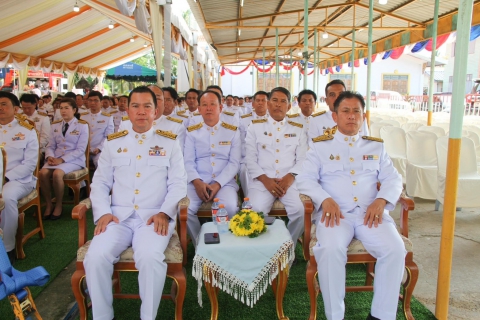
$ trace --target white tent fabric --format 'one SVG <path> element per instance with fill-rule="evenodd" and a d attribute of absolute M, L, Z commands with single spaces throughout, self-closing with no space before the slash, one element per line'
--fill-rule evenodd
<path fill-rule="evenodd" d="M 478 195 L 478 191 L 480 188 L 480 175 L 477 171 L 477 167 L 474 143 L 470 138 L 463 137 L 461 141 L 461 146 L 459 170 L 458 186 L 456 204 L 457 207 L 480 207 L 480 198 Z M 440 137 L 436 142 L 436 150 L 438 161 L 438 178 L 437 199 L 440 203 L 444 204 L 444 198 L 446 182 L 447 160 L 449 137 Z"/>
<path fill-rule="evenodd" d="M 437 137 L 441 137 L 445 136 L 445 131 L 443 128 L 435 126 L 422 126 L 418 128 L 418 131 L 422 131 L 431 132 L 437 135 Z"/>
<path fill-rule="evenodd" d="M 380 129 L 385 126 L 391 126 L 390 124 L 384 123 L 382 121 L 378 123 L 372 123 L 370 127 L 370 136 L 380 138 Z"/>
<path fill-rule="evenodd" d="M 152 33 L 152 29 L 150 15 L 146 7 L 146 5 L 145 0 L 138 0 L 138 5 L 135 11 L 134 10 L 135 24 L 137 28 L 137 29 L 145 33 L 146 34 L 150 34 Z"/>
<path fill-rule="evenodd" d="M 411 123 L 406 123 L 401 126 L 401 128 L 405 130 L 405 132 L 414 131 L 418 130 L 419 127 L 424 126 L 424 124 L 419 122 L 409 122 Z"/>
<path fill-rule="evenodd" d="M 389 155 L 392 161 L 394 166 L 397 170 L 402 176 L 403 183 L 407 182 L 406 181 L 406 144 L 405 131 L 400 128 L 392 126 L 383 126 L 380 130 L 380 135 L 384 142 L 387 154 Z"/>
<path fill-rule="evenodd" d="M 164 82 L 167 86 L 171 86 L 171 68 L 172 64 L 171 57 L 171 16 L 172 8 L 171 4 L 167 4 L 163 6 L 164 16 L 164 55 L 163 59 L 164 77 Z"/>
<path fill-rule="evenodd" d="M 409 196 L 417 197 L 434 200 L 436 199 L 438 183 L 437 182 L 437 173 L 436 144 L 437 136 L 432 132 L 410 131 L 406 133 L 406 153 L 407 157 L 406 172 L 406 191 Z"/>
<path fill-rule="evenodd" d="M 156 1 L 151 1 L 150 4 L 152 31 L 153 46 L 155 58 L 156 62 L 162 61 L 162 52 L 163 46 L 162 42 L 163 36 L 163 26 L 162 15 L 160 14 L 160 10 L 158 5 Z M 163 83 L 161 79 L 161 67 L 157 63 L 157 84 L 163 87 Z"/>
<path fill-rule="evenodd" d="M 122 14 L 128 16 L 132 16 L 135 10 L 137 1 L 127 0 L 115 0 L 115 2 L 118 8 Z"/>

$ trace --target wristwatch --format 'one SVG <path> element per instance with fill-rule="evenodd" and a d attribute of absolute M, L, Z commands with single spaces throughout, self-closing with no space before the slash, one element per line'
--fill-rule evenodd
<path fill-rule="evenodd" d="M 295 179 L 297 175 L 298 174 L 290 172 L 291 176 L 292 175 Z"/>

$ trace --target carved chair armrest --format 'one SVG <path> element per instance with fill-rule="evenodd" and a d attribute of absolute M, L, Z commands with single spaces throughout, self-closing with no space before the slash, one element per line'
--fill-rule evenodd
<path fill-rule="evenodd" d="M 188 197 L 183 197 L 178 203 L 178 209 L 179 215 L 177 219 L 177 230 L 181 245 L 183 253 L 183 265 L 185 266 L 187 263 L 187 224 L 188 214 L 187 210 L 190 203 Z"/>
<path fill-rule="evenodd" d="M 400 232 L 404 237 L 408 238 L 408 215 L 410 210 L 414 210 L 415 206 L 415 204 L 413 200 L 406 195 L 405 191 L 402 191 L 402 193 L 399 199 L 399 202 L 401 206 L 400 211 Z"/>
<path fill-rule="evenodd" d="M 77 220 L 78 220 L 79 240 L 78 245 L 79 243 L 79 248 L 83 246 L 87 241 L 87 218 L 86 213 L 90 208 L 91 210 L 91 202 L 89 198 L 86 199 L 82 201 L 72 209 L 72 219 Z"/>
<path fill-rule="evenodd" d="M 314 210 L 314 206 L 312 201 L 311 198 L 305 195 L 301 194 L 300 198 L 304 206 L 304 231 L 303 246 L 303 250 L 305 257 L 306 260 L 309 260 L 309 249 L 311 237 L 312 218 Z"/>

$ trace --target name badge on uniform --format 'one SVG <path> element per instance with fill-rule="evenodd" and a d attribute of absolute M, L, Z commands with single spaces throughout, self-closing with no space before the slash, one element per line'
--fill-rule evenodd
<path fill-rule="evenodd" d="M 36 117 L 32 120 L 35 122 L 39 122 L 41 120 L 37 117 Z"/>
<path fill-rule="evenodd" d="M 25 139 L 25 135 L 19 132 L 20 133 L 16 134 L 13 138 L 12 136 L 12 141 L 16 141 L 23 140 Z"/>
<path fill-rule="evenodd" d="M 292 137 L 296 137 L 296 134 L 294 133 L 290 134 L 285 134 L 284 137 L 287 138 Z"/>
<path fill-rule="evenodd" d="M 220 145 L 222 146 L 231 145 L 231 141 L 220 141 L 219 144 Z"/>
<path fill-rule="evenodd" d="M 74 130 L 69 133 L 72 135 L 79 135 L 79 131 L 78 130 Z"/>
<path fill-rule="evenodd" d="M 150 147 L 149 154 L 149 156 L 164 156 L 166 155 L 166 151 L 162 149 L 164 148 L 162 147 L 157 146 L 153 147 Z"/>
<path fill-rule="evenodd" d="M 101 121 L 97 121 L 97 123 L 105 123 L 105 120 L 99 120 Z"/>
<path fill-rule="evenodd" d="M 379 159 L 378 156 L 379 155 L 364 155 L 363 158 L 363 160 L 377 160 Z"/>

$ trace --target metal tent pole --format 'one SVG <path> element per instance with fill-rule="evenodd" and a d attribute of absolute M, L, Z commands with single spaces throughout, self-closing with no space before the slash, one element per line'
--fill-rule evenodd
<path fill-rule="evenodd" d="M 432 42 L 431 63 L 430 76 L 428 98 L 428 115 L 427 126 L 431 126 L 432 122 L 433 104 L 433 90 L 434 82 L 435 64 L 437 40 L 438 17 L 439 7 L 439 0 L 435 0 L 434 14 L 434 18 L 432 34 Z"/>

